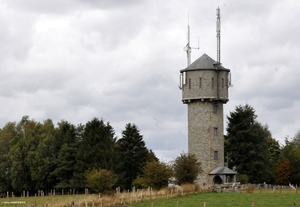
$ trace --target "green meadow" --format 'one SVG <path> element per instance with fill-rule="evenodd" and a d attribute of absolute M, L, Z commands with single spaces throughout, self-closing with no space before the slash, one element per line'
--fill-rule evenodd
<path fill-rule="evenodd" d="M 244 193 L 246 192 L 238 193 L 203 193 L 190 195 L 186 196 L 182 196 L 174 197 L 170 199 L 155 200 L 148 202 L 135 204 L 134 207 L 200 207 L 204 206 L 209 207 L 253 207 L 251 206 L 260 207 L 275 207 L 300 206 L 300 194 L 298 194 L 294 191 L 284 191 L 275 193 L 270 191 L 260 193 L 260 192 L 254 191 L 254 193 Z"/>

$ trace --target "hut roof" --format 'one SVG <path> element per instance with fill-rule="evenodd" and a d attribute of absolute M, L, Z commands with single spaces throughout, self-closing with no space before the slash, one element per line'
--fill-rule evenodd
<path fill-rule="evenodd" d="M 211 175 L 225 175 L 232 174 L 236 174 L 238 173 L 232 170 L 227 167 L 218 167 L 216 168 L 208 174 Z"/>

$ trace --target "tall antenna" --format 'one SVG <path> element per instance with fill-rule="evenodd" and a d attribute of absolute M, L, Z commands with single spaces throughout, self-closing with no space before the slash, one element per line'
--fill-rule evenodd
<path fill-rule="evenodd" d="M 190 34 L 189 19 L 189 15 L 188 18 L 188 25 L 187 38 L 187 42 L 186 46 L 184 46 L 183 50 L 187 52 L 187 68 L 191 63 L 191 50 L 194 49 L 199 49 L 199 36 L 198 39 L 198 47 L 196 48 L 190 46 Z M 183 86 L 184 85 L 186 84 L 186 72 L 184 72 L 180 74 L 179 79 L 179 85 L 178 85 L 181 90 Z"/>
<path fill-rule="evenodd" d="M 199 36 L 198 39 L 198 46 L 197 48 L 193 47 L 190 46 L 190 32 L 189 19 L 189 15 L 188 17 L 188 24 L 187 39 L 187 44 L 184 48 L 184 51 L 188 52 L 187 53 L 187 65 L 188 67 L 191 63 L 191 49 L 199 49 Z"/>
<path fill-rule="evenodd" d="M 220 10 L 218 6 L 217 11 L 217 22 L 216 26 L 217 36 L 217 62 L 220 63 L 221 63 L 220 50 L 220 32 L 221 34 L 220 27 Z"/>

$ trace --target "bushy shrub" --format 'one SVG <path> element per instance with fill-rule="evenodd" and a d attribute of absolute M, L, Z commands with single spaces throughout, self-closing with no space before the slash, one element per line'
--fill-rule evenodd
<path fill-rule="evenodd" d="M 112 192 L 112 188 L 115 184 L 117 181 L 117 175 L 112 171 L 104 169 L 99 169 L 101 170 L 95 169 L 91 169 L 93 170 L 90 170 L 85 173 L 86 177 L 86 181 L 87 187 L 91 188 L 93 190 L 97 193 L 110 193 Z"/>

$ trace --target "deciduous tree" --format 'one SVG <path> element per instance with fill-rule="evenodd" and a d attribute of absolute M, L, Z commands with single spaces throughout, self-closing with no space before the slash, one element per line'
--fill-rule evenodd
<path fill-rule="evenodd" d="M 28 154 L 32 151 L 36 150 L 38 144 L 38 140 L 35 134 L 35 129 L 36 123 L 34 120 L 30 120 L 28 116 L 24 116 L 21 120 L 16 126 L 15 131 L 16 129 L 16 134 L 11 141 L 11 147 L 8 153 L 9 161 L 11 163 L 10 170 L 9 168 L 10 174 L 11 184 L 16 193 L 20 193 L 24 190 L 33 190 L 36 184 L 32 180 L 30 170 L 30 161 L 28 158 Z"/>
<path fill-rule="evenodd" d="M 87 186 L 88 187 L 95 191 L 97 193 L 109 193 L 112 191 L 112 187 L 114 186 L 117 181 L 117 175 L 112 171 L 104 169 L 96 170 L 98 169 L 93 169 L 91 170 L 90 170 L 85 173 Z"/>
<path fill-rule="evenodd" d="M 300 163 L 300 149 L 295 144 L 291 143 L 288 143 L 283 149 L 281 158 L 283 159 L 287 159 L 290 163 L 290 172 L 291 172 L 289 180 L 292 184 L 295 184 L 300 185 L 300 167 L 299 169 Z"/>
<path fill-rule="evenodd" d="M 55 181 L 51 177 L 51 172 L 57 167 L 55 166 L 56 156 L 54 155 L 58 154 L 53 150 L 54 140 L 55 128 L 52 120 L 48 119 L 41 123 L 37 123 L 35 126 L 35 135 L 37 138 L 37 146 L 35 150 L 30 150 L 28 153 L 28 158 L 27 158 L 30 170 L 31 178 L 31 182 L 35 184 L 34 190 L 46 189 L 45 190 L 53 189 L 55 185 Z"/>
<path fill-rule="evenodd" d="M 196 180 L 198 175 L 201 173 L 202 173 L 201 163 L 199 162 L 194 154 L 181 153 L 173 162 L 174 177 L 179 185 L 184 184 L 192 184 Z"/>
<path fill-rule="evenodd" d="M 291 142 L 292 143 L 300 149 L 300 131 L 299 129 L 293 138 Z"/>
<path fill-rule="evenodd" d="M 12 145 L 12 141 L 15 136 L 17 136 L 16 129 L 16 123 L 14 122 L 8 122 L 0 131 L 0 190 L 3 192 L 12 190 L 11 181 L 11 177 L 10 179 L 11 173 L 11 162 L 10 162 L 8 154 Z"/>
<path fill-rule="evenodd" d="M 284 159 L 278 161 L 276 165 L 276 184 L 284 185 L 288 185 L 289 183 L 291 173 L 290 166 L 290 161 L 288 159 L 284 158 Z"/>
<path fill-rule="evenodd" d="M 170 178 L 172 175 L 172 171 L 171 167 L 166 164 L 167 163 L 156 161 L 150 161 L 152 162 L 147 162 L 143 170 L 144 177 L 147 185 L 151 187 L 156 190 L 160 190 L 161 188 L 166 187 L 168 186 L 168 182 Z"/>

